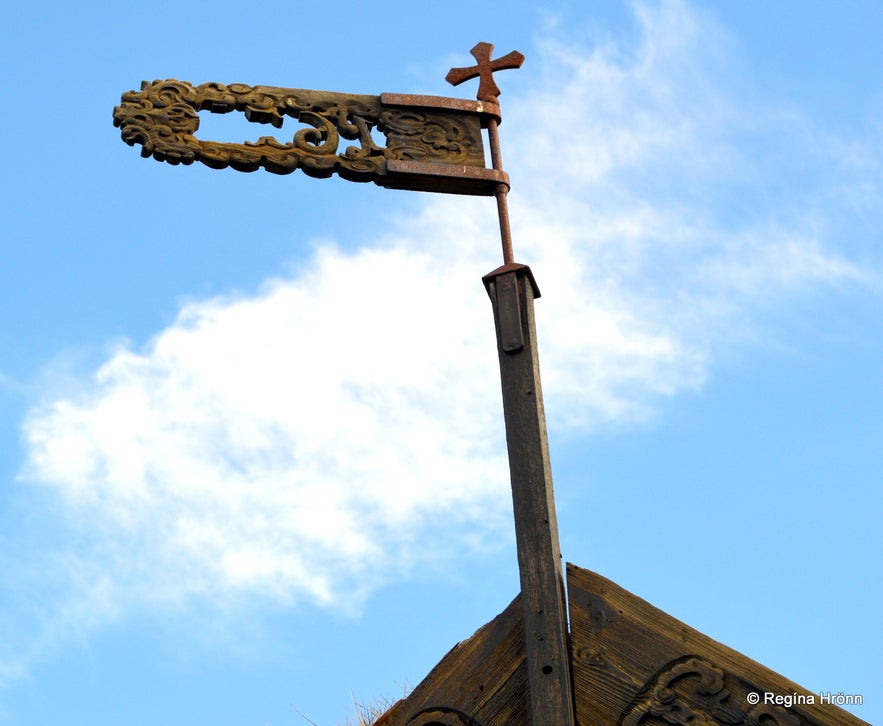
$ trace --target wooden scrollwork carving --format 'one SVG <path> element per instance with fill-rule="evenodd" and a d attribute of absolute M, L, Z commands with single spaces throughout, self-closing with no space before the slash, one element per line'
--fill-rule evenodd
<path fill-rule="evenodd" d="M 492 194 L 496 183 L 506 182 L 505 175 L 485 167 L 481 130 L 483 118 L 497 107 L 476 102 L 430 97 L 386 94 L 375 96 L 238 84 L 206 83 L 198 86 L 172 79 L 142 83 L 141 90 L 126 92 L 112 117 L 125 143 L 141 145 L 141 155 L 177 165 L 197 161 L 215 169 L 230 168 L 248 173 L 263 168 L 275 174 L 289 174 L 298 169 L 312 177 L 325 178 L 335 174 L 351 181 L 372 182 L 389 187 L 472 194 Z M 197 139 L 201 111 L 217 113 L 243 112 L 248 120 L 281 129 L 287 118 L 302 124 L 286 141 L 267 135 L 254 142 L 235 143 Z M 374 129 L 386 138 L 383 147 L 375 140 Z"/>

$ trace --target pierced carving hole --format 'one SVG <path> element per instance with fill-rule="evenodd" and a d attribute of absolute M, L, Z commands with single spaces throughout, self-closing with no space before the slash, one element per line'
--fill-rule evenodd
<path fill-rule="evenodd" d="M 544 665 L 541 670 L 544 675 L 548 675 L 552 673 L 553 672 L 553 668 L 549 665 Z"/>
<path fill-rule="evenodd" d="M 380 131 L 377 126 L 372 126 L 370 130 L 371 137 L 376 145 L 381 148 L 385 148 L 387 143 L 386 135 Z"/>
<path fill-rule="evenodd" d="M 257 142 L 261 137 L 272 136 L 281 142 L 290 141 L 294 131 L 283 132 L 283 127 L 289 126 L 293 119 L 285 119 L 282 129 L 275 127 L 269 123 L 250 122 L 242 112 L 235 111 L 227 113 L 213 113 L 208 110 L 198 111 L 199 121 L 199 127 L 195 135 L 200 141 L 212 141 L 226 143 L 234 143 Z"/>

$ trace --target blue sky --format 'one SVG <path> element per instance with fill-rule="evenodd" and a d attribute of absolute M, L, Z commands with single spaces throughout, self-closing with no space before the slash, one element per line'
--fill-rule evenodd
<path fill-rule="evenodd" d="M 110 120 L 121 93 L 159 77 L 366 93 L 399 92 L 472 97 L 475 83 L 452 89 L 443 78 L 479 40 L 526 54 L 524 68 L 500 74 L 503 159 L 514 185 L 509 198 L 517 258 L 531 265 L 544 294 L 537 306 L 539 341 L 564 558 L 605 575 L 674 616 L 809 688 L 865 696 L 855 714 L 880 723 L 881 473 L 883 466 L 883 256 L 880 195 L 883 166 L 883 7 L 878 3 L 474 2 L 289 4 L 19 4 L 7 10 L 2 33 L 8 111 L 2 117 L 5 219 L 0 353 L 0 724 L 128 724 L 335 725 L 353 716 L 353 703 L 398 698 L 455 644 L 505 608 L 518 588 L 491 311 L 479 278 L 500 263 L 493 202 L 398 192 L 347 182 L 159 164 L 122 143 Z M 203 122 L 205 137 L 247 132 L 217 116 Z"/>

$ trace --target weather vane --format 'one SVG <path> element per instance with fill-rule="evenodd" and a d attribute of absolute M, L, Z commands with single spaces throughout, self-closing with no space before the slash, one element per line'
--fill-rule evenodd
<path fill-rule="evenodd" d="M 326 178 L 335 174 L 350 181 L 369 182 L 396 189 L 496 197 L 503 252 L 503 265 L 482 278 L 492 302 L 497 335 L 521 585 L 524 653 L 530 692 L 530 722 L 535 726 L 573 726 L 574 720 L 564 586 L 537 356 L 533 301 L 540 294 L 530 268 L 514 261 L 506 197 L 511 185 L 502 165 L 498 128 L 501 118 L 494 72 L 521 67 L 524 57 L 516 50 L 492 61 L 493 44 L 479 43 L 471 50 L 476 65 L 451 69 L 445 79 L 454 85 L 479 77 L 477 100 L 418 95 L 384 93 L 375 96 L 238 84 L 207 83 L 197 86 L 177 80 L 143 82 L 141 90 L 125 93 L 112 118 L 126 144 L 141 144 L 141 155 L 177 165 L 199 161 L 213 168 L 251 172 L 262 168 L 279 175 L 300 170 L 312 177 Z M 217 113 L 243 112 L 249 121 L 281 128 L 288 118 L 303 124 L 288 142 L 267 135 L 254 142 L 232 143 L 196 139 L 201 110 Z M 427 726 L 440 722 L 433 714 L 454 712 L 442 703 L 406 715 L 408 726 Z M 486 166 L 482 130 L 487 130 L 492 165 Z M 462 723 L 474 723 L 470 715 L 458 711 Z M 374 130 L 385 136 L 385 145 L 378 143 Z"/>
<path fill-rule="evenodd" d="M 446 78 L 454 85 L 479 77 L 477 100 L 385 93 L 375 96 L 211 82 L 198 86 L 175 80 L 144 82 L 140 91 L 125 92 L 113 118 L 128 145 L 141 144 L 141 155 L 174 164 L 203 163 L 211 167 L 288 174 L 298 169 L 315 178 L 333 176 L 398 189 L 496 197 L 503 248 L 503 265 L 482 278 L 494 309 L 521 591 L 509 607 L 468 639 L 455 646 L 417 687 L 380 717 L 376 726 L 482 726 L 493 724 L 650 726 L 654 724 L 697 723 L 860 726 L 865 722 L 831 705 L 831 693 L 816 706 L 813 695 L 768 669 L 683 624 L 597 574 L 568 564 L 568 589 L 565 593 L 536 343 L 534 299 L 540 295 L 530 268 L 514 261 L 506 200 L 510 185 L 501 161 L 498 128 L 501 118 L 494 72 L 520 67 L 524 59 L 516 50 L 493 61 L 493 45 L 479 42 L 472 50 L 476 65 L 451 69 Z M 288 118 L 303 125 L 286 142 L 267 135 L 256 142 L 230 143 L 196 139 L 200 112 L 243 112 L 248 120 L 281 128 Z M 798 704 L 793 709 L 767 697 L 792 693 Z M 678 577 L 678 542 L 665 551 Z M 482 130 L 487 130 L 492 165 L 486 166 Z"/>
<path fill-rule="evenodd" d="M 387 188 L 498 197 L 505 262 L 513 261 L 505 198 L 510 178 L 502 169 L 497 128 L 501 120 L 498 98 L 500 91 L 492 78 L 495 71 L 520 67 L 524 59 L 518 51 L 491 61 L 493 45 L 479 42 L 471 51 L 478 64 L 469 68 L 454 68 L 446 78 L 453 86 L 479 76 L 478 101 L 423 95 L 384 93 L 376 96 L 239 84 L 205 83 L 197 86 L 173 79 L 142 82 L 141 89 L 123 94 L 121 104 L 114 109 L 113 119 L 126 143 L 141 145 L 141 155 L 174 164 L 192 164 L 195 160 L 215 169 L 228 168 L 250 173 L 261 168 L 277 174 L 289 174 L 299 169 L 311 177 L 325 178 L 336 174 L 349 181 L 372 182 Z M 243 111 L 248 121 L 280 128 L 287 119 L 305 124 L 287 142 L 268 135 L 255 142 L 234 143 L 197 139 L 201 110 L 221 114 Z M 481 129 L 487 128 L 492 164 L 486 167 Z M 374 130 L 385 136 L 385 145 L 379 146 Z"/>

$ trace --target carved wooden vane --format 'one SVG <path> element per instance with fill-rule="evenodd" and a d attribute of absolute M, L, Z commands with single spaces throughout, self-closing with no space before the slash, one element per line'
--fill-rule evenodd
<path fill-rule="evenodd" d="M 530 704 L 529 722 L 534 726 L 574 726 L 574 717 L 563 579 L 537 352 L 533 302 L 540 294 L 529 267 L 514 261 L 506 198 L 510 187 L 500 156 L 498 89 L 491 74 L 499 70 L 519 67 L 524 59 L 517 51 L 492 61 L 493 45 L 481 42 L 471 50 L 476 66 L 452 69 L 446 79 L 454 85 L 478 76 L 480 83 L 477 101 L 427 96 L 388 94 L 369 96 L 259 86 L 207 84 L 196 86 L 175 80 L 144 82 L 140 91 L 127 92 L 114 112 L 114 121 L 128 145 L 141 144 L 141 155 L 174 164 L 203 163 L 211 167 L 287 174 L 299 169 L 316 178 L 337 174 L 345 179 L 401 189 L 496 197 L 504 264 L 483 278 L 493 306 L 500 364 L 521 589 L 523 656 L 517 656 L 514 668 L 523 668 Z M 267 135 L 256 142 L 230 143 L 196 139 L 201 110 L 218 113 L 243 112 L 248 120 L 281 128 L 287 117 L 303 125 L 286 142 Z M 477 723 L 462 704 L 432 702 L 400 714 L 402 720 L 389 723 L 425 726 L 441 723 Z M 486 128 L 492 165 L 486 167 L 481 129 Z M 457 700 L 472 692 L 473 682 L 454 688 Z M 374 131 L 386 137 L 383 146 Z"/>
<path fill-rule="evenodd" d="M 504 724 L 543 726 L 605 725 L 646 726 L 658 723 L 796 724 L 858 726 L 865 723 L 845 712 L 816 706 L 812 695 L 756 663 L 694 631 L 594 573 L 570 567 L 569 599 L 565 593 L 537 349 L 534 299 L 540 295 L 530 267 L 515 262 L 507 209 L 508 176 L 503 172 L 497 126 L 501 119 L 494 71 L 520 67 L 524 57 L 516 51 L 492 61 L 493 45 L 479 42 L 471 51 L 477 65 L 451 69 L 446 78 L 453 85 L 479 77 L 478 101 L 387 93 L 371 96 L 259 86 L 207 84 L 196 86 L 176 80 L 144 82 L 140 91 L 127 92 L 114 112 L 114 122 L 129 145 L 140 144 L 142 156 L 177 164 L 203 163 L 211 167 L 287 174 L 299 169 L 314 177 L 338 176 L 391 188 L 496 197 L 504 264 L 482 278 L 493 305 L 501 379 L 521 592 L 509 608 L 469 639 L 455 647 L 413 692 L 378 719 L 377 726 L 418 726 Z M 286 142 L 267 135 L 256 142 L 232 143 L 196 139 L 200 111 L 219 113 L 243 112 L 248 120 L 281 128 L 286 118 L 302 124 Z M 784 692 L 800 699 L 793 710 L 758 698 Z M 486 128 L 492 164 L 486 167 L 481 131 Z M 568 629 L 567 603 L 574 629 Z"/>
<path fill-rule="evenodd" d="M 385 93 L 375 96 L 238 84 L 207 83 L 196 86 L 177 80 L 142 82 L 141 90 L 123 93 L 121 105 L 114 109 L 114 125 L 120 128 L 124 142 L 142 145 L 141 155 L 174 164 L 190 164 L 197 160 L 211 167 L 250 172 L 262 168 L 277 174 L 288 174 L 298 169 L 313 177 L 325 178 L 335 174 L 352 181 L 371 182 L 389 188 L 475 195 L 495 195 L 502 183 L 508 191 L 508 176 L 499 168 L 486 168 L 481 129 L 500 122 L 500 112 L 491 74 L 497 69 L 515 67 L 508 56 L 491 64 L 488 49 L 485 56 L 475 55 L 480 64 L 472 69 L 460 69 L 457 83 L 480 74 L 484 99 L 476 101 L 430 96 Z M 249 121 L 281 128 L 287 118 L 303 124 L 285 141 L 267 135 L 254 142 L 235 143 L 197 139 L 201 111 L 220 113 L 243 112 Z M 378 143 L 374 130 L 385 136 L 385 146 Z M 486 91 L 489 80 L 495 93 Z M 479 44 L 476 48 L 493 48 L 488 44 Z"/>

